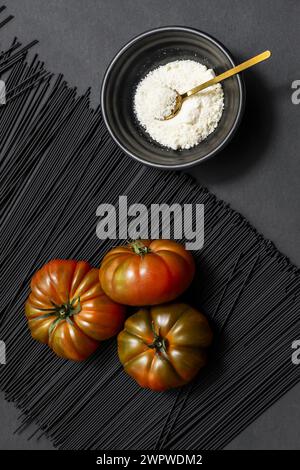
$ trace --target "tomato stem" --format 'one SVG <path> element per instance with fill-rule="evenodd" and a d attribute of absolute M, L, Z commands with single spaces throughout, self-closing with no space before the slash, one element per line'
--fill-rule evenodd
<path fill-rule="evenodd" d="M 155 331 L 155 326 L 153 320 L 151 325 L 154 337 L 153 343 L 147 344 L 149 348 L 154 349 L 159 353 L 166 353 L 166 340 L 161 336 L 160 335 L 159 329 L 158 327 L 158 332 Z"/>
<path fill-rule="evenodd" d="M 162 353 L 162 352 L 166 352 L 166 341 L 164 338 L 160 337 L 156 337 L 152 343 L 148 344 L 148 347 L 152 349 L 156 349 L 157 352 Z"/>
<path fill-rule="evenodd" d="M 151 252 L 151 249 L 145 245 L 143 243 L 141 240 L 134 240 L 134 241 L 130 243 L 130 247 L 131 247 L 135 254 L 142 256 Z"/>

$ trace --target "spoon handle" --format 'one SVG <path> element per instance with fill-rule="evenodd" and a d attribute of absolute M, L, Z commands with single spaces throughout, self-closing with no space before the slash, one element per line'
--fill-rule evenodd
<path fill-rule="evenodd" d="M 206 88 L 216 84 L 255 65 L 267 59 L 271 56 L 271 51 L 267 50 L 262 53 L 230 69 L 208 81 L 188 91 L 181 95 L 183 99 L 196 93 Z"/>

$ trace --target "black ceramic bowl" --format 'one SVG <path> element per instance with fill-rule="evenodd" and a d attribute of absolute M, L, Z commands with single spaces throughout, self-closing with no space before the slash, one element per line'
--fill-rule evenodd
<path fill-rule="evenodd" d="M 216 130 L 203 141 L 191 149 L 174 151 L 161 146 L 154 141 L 150 137 L 137 122 L 133 108 L 133 99 L 136 87 L 140 80 L 146 76 L 148 72 L 171 61 L 189 59 L 201 62 L 219 74 L 235 65 L 228 51 L 217 41 L 208 35 L 199 31 L 184 27 L 162 27 L 144 33 L 133 39 L 122 48 L 112 61 L 107 70 L 103 80 L 101 94 L 101 103 L 104 120 L 111 135 L 117 144 L 129 155 L 140 162 L 153 166 L 169 169 L 185 168 L 199 163 L 215 155 L 229 142 L 240 122 L 244 108 L 245 94 L 242 80 L 239 75 L 230 78 L 223 82 L 224 100 L 224 109 L 222 117 Z"/>

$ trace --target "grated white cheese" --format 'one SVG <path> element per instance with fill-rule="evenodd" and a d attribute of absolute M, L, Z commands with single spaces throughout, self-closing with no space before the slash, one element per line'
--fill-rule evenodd
<path fill-rule="evenodd" d="M 149 86 L 142 86 L 139 92 L 140 93 L 140 97 L 146 105 L 145 104 L 144 115 L 145 119 L 150 120 L 154 118 L 157 119 L 162 120 L 171 113 L 175 106 L 176 102 L 176 98 L 177 94 L 176 91 L 159 83 L 156 87 Z"/>
<path fill-rule="evenodd" d="M 176 91 L 182 93 L 214 77 L 214 71 L 195 61 L 189 59 L 171 62 L 152 71 L 138 84 L 134 99 L 134 107 L 136 115 L 140 123 L 154 140 L 162 145 L 176 150 L 183 149 L 188 149 L 196 145 L 206 138 L 217 126 L 222 115 L 224 104 L 223 90 L 220 84 L 210 87 L 185 100 L 178 115 L 169 120 L 162 120 L 164 116 L 170 114 L 176 98 Z"/>

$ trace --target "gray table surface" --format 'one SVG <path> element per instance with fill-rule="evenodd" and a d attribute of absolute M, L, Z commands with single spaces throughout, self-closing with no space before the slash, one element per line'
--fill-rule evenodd
<path fill-rule="evenodd" d="M 281 251 L 288 255 L 292 261 L 300 266 L 300 210 L 299 160 L 300 156 L 299 129 L 300 105 L 293 105 L 291 101 L 291 83 L 300 77 L 299 45 L 300 41 L 300 0 L 75 0 L 6 0 L 8 11 L 16 16 L 14 23 L 6 26 L 0 33 L 1 50 L 15 34 L 24 42 L 37 38 L 41 41 L 37 49 L 49 69 L 55 72 L 63 72 L 70 83 L 78 86 L 81 92 L 91 85 L 93 102 L 98 104 L 101 79 L 110 60 L 120 47 L 132 37 L 150 28 L 166 25 L 184 25 L 197 28 L 213 35 L 226 45 L 237 60 L 247 58 L 267 48 L 273 51 L 272 61 L 245 73 L 248 100 L 245 118 L 238 134 L 230 145 L 216 158 L 189 171 L 200 182 L 243 214 L 267 237 L 273 240 Z M 231 442 L 227 449 L 300 449 L 300 383 Z M 19 412 L 0 395 L 0 449 L 49 449 L 53 446 L 45 439 L 27 441 L 34 428 L 19 436 L 12 433 L 18 424 Z"/>

